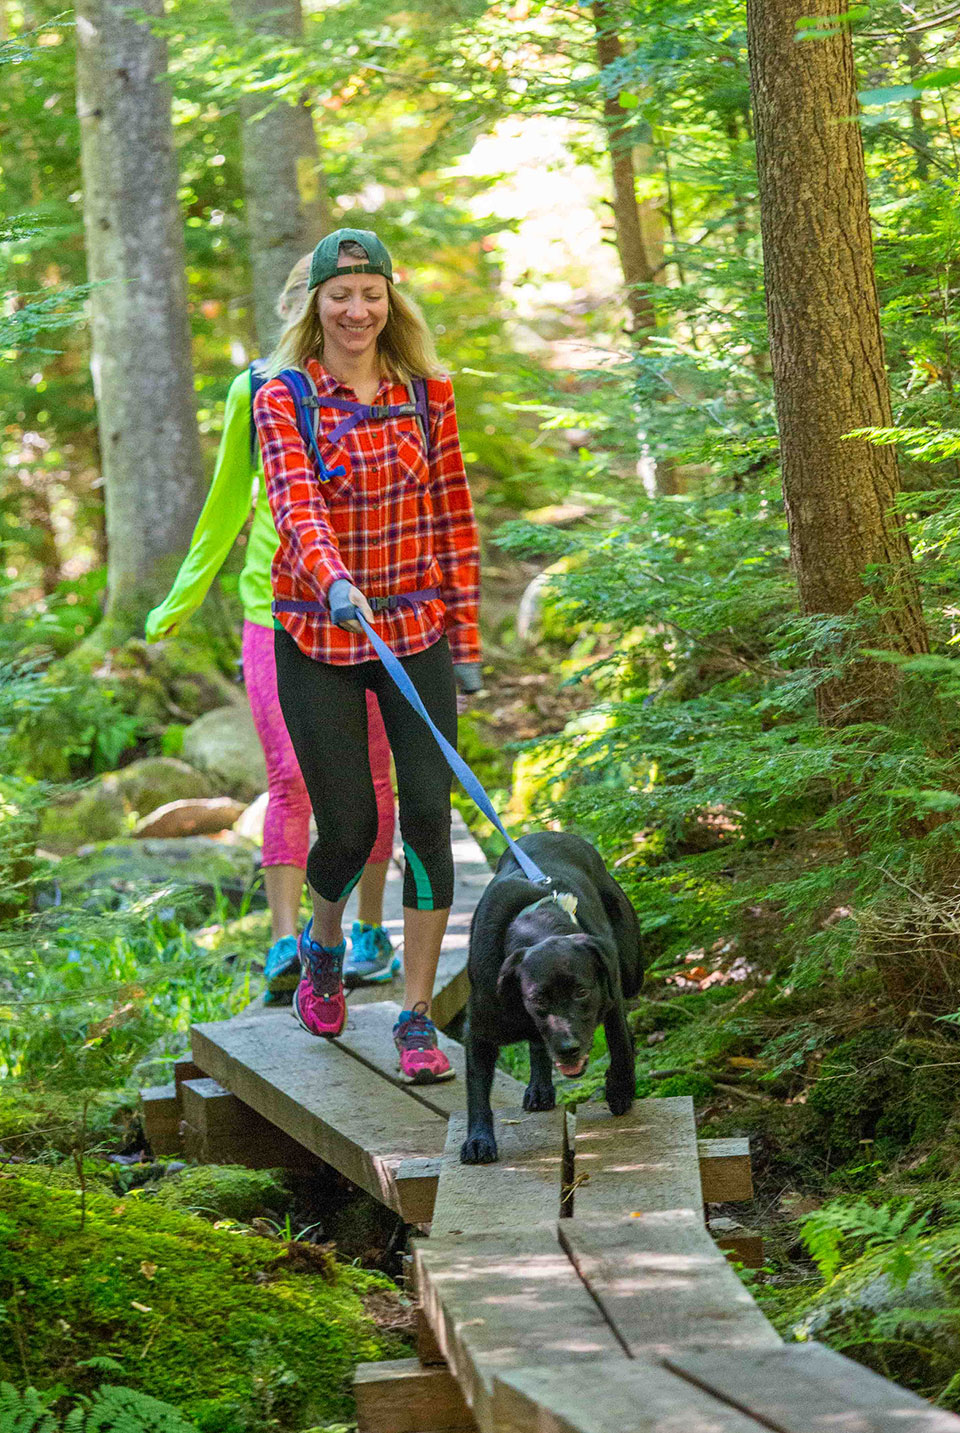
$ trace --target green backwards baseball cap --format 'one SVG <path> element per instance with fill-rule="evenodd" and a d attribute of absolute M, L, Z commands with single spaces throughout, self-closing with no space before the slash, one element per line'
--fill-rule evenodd
<path fill-rule="evenodd" d="M 308 290 L 312 290 L 337 274 L 373 273 L 380 274 L 392 283 L 393 275 L 391 258 L 385 246 L 372 231 L 348 228 L 342 228 L 324 237 L 313 251 L 309 276 Z M 358 262 L 341 266 L 338 262 L 340 245 L 351 241 L 363 247 L 368 257 L 366 262 Z"/>

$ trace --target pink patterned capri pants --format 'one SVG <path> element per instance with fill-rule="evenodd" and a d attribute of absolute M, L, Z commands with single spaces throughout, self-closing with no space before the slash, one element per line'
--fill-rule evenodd
<path fill-rule="evenodd" d="M 277 688 L 273 629 L 244 620 L 242 650 L 244 678 L 253 718 L 266 760 L 269 798 L 265 822 L 262 856 L 262 866 L 290 865 L 305 870 L 309 846 L 310 801 L 280 709 Z M 394 798 L 390 780 L 390 749 L 376 697 L 367 691 L 369 757 L 377 803 L 378 827 L 376 842 L 368 860 L 373 863 L 389 860 L 392 851 L 395 819 Z"/>

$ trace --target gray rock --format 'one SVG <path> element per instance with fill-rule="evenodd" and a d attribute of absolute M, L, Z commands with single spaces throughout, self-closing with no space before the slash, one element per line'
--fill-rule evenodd
<path fill-rule="evenodd" d="M 83 844 L 108 840 L 124 835 L 134 821 L 173 801 L 211 797 L 215 790 L 209 778 L 183 761 L 166 757 L 154 757 L 137 761 L 119 771 L 107 773 L 81 789 L 70 793 L 50 807 L 44 815 L 37 841 L 42 848 L 58 853 L 74 851 Z"/>
<path fill-rule="evenodd" d="M 185 729 L 183 740 L 183 756 L 189 763 L 208 775 L 222 793 L 250 802 L 267 787 L 267 779 L 265 759 L 248 706 L 240 703 L 208 712 Z"/>
<path fill-rule="evenodd" d="M 100 843 L 80 849 L 62 879 L 64 903 L 76 902 L 91 910 L 117 909 L 134 903 L 152 889 L 170 891 L 170 911 L 185 921 L 198 923 L 208 915 L 219 892 L 234 908 L 239 908 L 256 876 L 259 852 L 249 843 L 231 833 L 225 838 L 197 836 L 176 839 L 146 839 Z M 253 904 L 263 904 L 262 891 L 257 891 Z"/>

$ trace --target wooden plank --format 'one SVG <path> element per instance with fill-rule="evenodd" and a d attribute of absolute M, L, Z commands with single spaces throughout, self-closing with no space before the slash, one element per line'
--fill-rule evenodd
<path fill-rule="evenodd" d="M 440 1156 L 403 1159 L 396 1168 L 395 1183 L 401 1206 L 405 1211 L 406 1222 L 423 1227 L 429 1226 L 433 1216 L 441 1164 Z"/>
<path fill-rule="evenodd" d="M 558 1224 L 561 1243 L 630 1357 L 657 1357 L 690 1346 L 747 1348 L 779 1346 L 781 1341 L 704 1228 L 699 1206 L 687 1210 L 675 1209 L 609 1222 L 605 1219 L 567 1219 Z"/>
<path fill-rule="evenodd" d="M 689 1384 L 685 1388 L 681 1379 L 655 1363 L 604 1359 L 592 1365 L 578 1367 L 573 1378 L 554 1368 L 530 1367 L 496 1376 L 493 1397 L 494 1418 L 498 1433 L 760 1433 L 761 1424 Z"/>
<path fill-rule="evenodd" d="M 544 1222 L 553 1225 L 559 1216 L 564 1113 L 559 1109 L 547 1112 L 525 1113 L 519 1105 L 512 1110 L 494 1111 L 495 1131 L 499 1152 L 499 1162 L 482 1166 L 462 1166 L 458 1154 L 467 1131 L 466 1114 L 451 1114 L 441 1166 L 431 1231 L 432 1235 L 489 1233 L 530 1228 Z"/>
<path fill-rule="evenodd" d="M 181 1146 L 179 1127 L 181 1115 L 176 1083 L 144 1088 L 139 1091 L 144 1132 L 154 1156 L 179 1153 Z"/>
<path fill-rule="evenodd" d="M 190 1158 L 202 1163 L 241 1164 L 251 1168 L 283 1168 L 305 1173 L 320 1173 L 326 1166 L 313 1153 L 239 1100 L 214 1080 L 205 1078 L 185 1081 L 181 1087 L 182 1118 L 179 1131 L 184 1150 Z"/>
<path fill-rule="evenodd" d="M 465 1075 L 465 1050 L 463 1045 L 441 1033 L 438 1042 L 456 1072 L 456 1079 L 436 1085 L 410 1086 L 401 1079 L 392 1031 L 401 1008 L 395 1001 L 381 1001 L 354 1009 L 352 1001 L 348 1004 L 347 1027 L 335 1043 L 378 1073 L 445 1118 L 464 1109 L 466 1102 Z M 524 1086 L 502 1071 L 496 1070 L 491 1095 L 493 1108 L 515 1108 L 522 1104 Z"/>
<path fill-rule="evenodd" d="M 406 1159 L 437 1155 L 442 1151 L 447 1122 L 331 1043 L 308 1035 L 289 1016 L 285 1022 L 270 1018 L 242 1019 L 194 1026 L 191 1035 L 195 1056 L 218 1081 L 259 1114 L 405 1218 L 411 1213 L 396 1186 L 397 1167 Z"/>
<path fill-rule="evenodd" d="M 177 1094 L 179 1099 L 181 1085 L 187 1080 L 201 1078 L 207 1073 L 192 1059 L 185 1057 L 176 1060 L 173 1067 L 174 1080 Z"/>
<path fill-rule="evenodd" d="M 416 1284 L 422 1307 L 450 1369 L 458 1381 L 482 1433 L 493 1433 L 494 1423 L 491 1398 L 494 1375 L 532 1364 L 562 1368 L 568 1379 L 594 1359 L 618 1356 L 620 1351 L 611 1330 L 557 1242 L 556 1227 L 541 1227 L 491 1235 L 452 1236 L 415 1240 L 414 1251 Z"/>
<path fill-rule="evenodd" d="M 750 1351 L 693 1351 L 671 1354 L 666 1361 L 669 1368 L 737 1408 L 744 1409 L 777 1433 L 960 1433 L 960 1417 L 932 1406 L 923 1399 L 820 1344 L 812 1342 Z"/>
<path fill-rule="evenodd" d="M 698 1141 L 699 1167 L 704 1203 L 749 1201 L 754 1198 L 749 1142 L 746 1138 L 726 1138 L 722 1139 L 702 1139 Z"/>
<path fill-rule="evenodd" d="M 604 1104 L 579 1104 L 576 1118 L 574 1215 L 609 1215 L 613 1217 L 663 1210 L 700 1208 L 702 1202 L 692 1099 L 682 1096 L 638 1101 L 626 1115 L 614 1118 Z"/>
<path fill-rule="evenodd" d="M 357 1406 L 358 1433 L 439 1433 L 443 1430 L 468 1430 L 476 1427 L 456 1382 L 445 1366 L 424 1367 L 416 1357 L 357 1365 L 353 1386 Z"/>
<path fill-rule="evenodd" d="M 749 1269 L 760 1269 L 763 1265 L 764 1259 L 763 1236 L 747 1229 L 741 1229 L 712 1235 L 717 1246 L 732 1264 L 740 1264 Z"/>
<path fill-rule="evenodd" d="M 456 879 L 453 903 L 432 993 L 433 1018 L 441 1028 L 449 1024 L 466 1005 L 470 987 L 466 971 L 470 922 L 478 900 L 493 872 L 458 811 L 452 811 L 452 840 Z M 402 947 L 403 933 L 402 898 L 402 867 L 394 860 L 390 866 L 385 887 L 383 923 L 396 947 Z M 386 984 L 360 987 L 349 994 L 347 1006 L 358 1009 L 363 1005 L 390 1000 L 401 1004 L 403 997 L 402 970 L 398 977 Z M 289 1013 L 289 1006 L 264 1004 L 259 996 L 244 1012 L 244 1018 L 263 1015 L 270 1018 Z M 357 894 L 353 892 L 343 917 L 347 933 L 356 915 Z"/>

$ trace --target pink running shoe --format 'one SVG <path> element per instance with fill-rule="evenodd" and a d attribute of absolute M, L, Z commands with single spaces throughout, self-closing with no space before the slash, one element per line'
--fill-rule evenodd
<path fill-rule="evenodd" d="M 415 1084 L 428 1084 L 444 1081 L 455 1077 L 455 1072 L 443 1052 L 438 1048 L 436 1028 L 427 1014 L 427 1002 L 419 1002 L 412 1010 L 402 1012 L 393 1029 L 394 1041 L 398 1051 L 400 1070 L 407 1082 Z"/>
<path fill-rule="evenodd" d="M 301 978 L 292 1000 L 293 1012 L 299 1023 L 307 1032 L 317 1036 L 331 1038 L 340 1034 L 346 1022 L 346 1006 L 342 981 L 342 965 L 346 949 L 345 939 L 334 949 L 328 949 L 314 942 L 310 935 L 312 921 L 308 921 L 299 939 L 298 948 L 301 965 Z"/>

